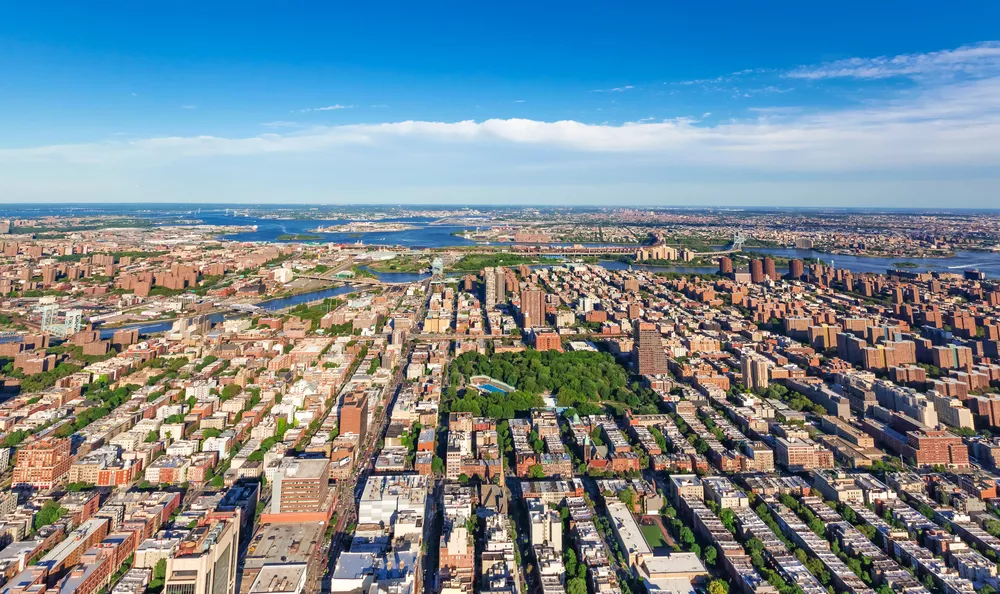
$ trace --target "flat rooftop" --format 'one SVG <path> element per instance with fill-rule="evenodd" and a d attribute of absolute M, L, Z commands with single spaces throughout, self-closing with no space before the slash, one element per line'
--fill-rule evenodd
<path fill-rule="evenodd" d="M 295 524 L 267 524 L 261 527 L 253 537 L 247 551 L 245 562 L 245 568 L 262 568 L 270 564 L 284 564 L 307 563 L 316 547 L 320 544 L 324 527 L 313 523 L 297 523 Z"/>
<path fill-rule="evenodd" d="M 646 577 L 657 582 L 661 579 L 668 579 L 680 577 L 689 577 L 695 575 L 707 573 L 705 567 L 695 553 L 689 553 L 675 552 L 668 555 L 656 556 L 648 558 L 643 563 L 645 570 Z"/>
<path fill-rule="evenodd" d="M 290 479 L 317 479 L 325 475 L 330 462 L 325 458 L 319 459 L 302 458 L 286 459 L 282 463 L 285 478 Z"/>
<path fill-rule="evenodd" d="M 307 575 L 307 564 L 303 563 L 264 565 L 260 570 L 249 590 L 249 594 L 297 594 L 302 591 Z"/>

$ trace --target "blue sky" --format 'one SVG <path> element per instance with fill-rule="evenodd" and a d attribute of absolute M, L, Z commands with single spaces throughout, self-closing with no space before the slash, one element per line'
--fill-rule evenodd
<path fill-rule="evenodd" d="M 8 2 L 0 7 L 0 200 L 8 202 L 69 201 L 342 202 L 532 204 L 994 206 L 1000 182 L 1000 4 L 994 2 L 818 3 L 531 2 L 473 3 L 133 2 Z"/>

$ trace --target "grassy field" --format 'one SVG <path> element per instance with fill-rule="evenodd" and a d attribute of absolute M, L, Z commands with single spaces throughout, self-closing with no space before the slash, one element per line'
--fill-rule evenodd
<path fill-rule="evenodd" d="M 640 528 L 648 545 L 652 548 L 667 547 L 669 546 L 657 524 L 646 525 L 640 524 Z"/>
<path fill-rule="evenodd" d="M 424 258 L 398 257 L 390 260 L 373 262 L 368 265 L 370 269 L 380 272 L 421 272 L 430 267 L 430 262 Z"/>
<path fill-rule="evenodd" d="M 523 264 L 531 265 L 545 261 L 541 258 L 533 256 L 526 256 L 514 253 L 498 253 L 496 254 L 468 254 L 464 256 L 450 267 L 452 270 L 463 271 L 478 271 L 485 267 L 508 266 L 517 266 Z"/>

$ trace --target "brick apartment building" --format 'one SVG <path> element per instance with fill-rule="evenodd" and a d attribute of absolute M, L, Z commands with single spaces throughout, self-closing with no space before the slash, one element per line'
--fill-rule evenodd
<path fill-rule="evenodd" d="M 49 489 L 56 485 L 68 473 L 71 463 L 71 445 L 69 439 L 52 438 L 39 440 L 18 450 L 12 485 L 27 485 L 40 489 Z"/>

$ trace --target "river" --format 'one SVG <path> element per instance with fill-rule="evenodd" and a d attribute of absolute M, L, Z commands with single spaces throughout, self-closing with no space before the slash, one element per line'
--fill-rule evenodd
<path fill-rule="evenodd" d="M 257 306 L 266 311 L 278 311 L 301 304 L 355 292 L 358 288 L 351 286 L 338 286 L 286 297 L 268 300 L 256 303 Z M 167 321 L 127 324 L 120 327 L 101 329 L 101 339 L 111 338 L 114 332 L 121 329 L 138 329 L 142 335 L 147 335 L 170 330 L 173 324 L 173 320 Z M 209 318 L 213 323 L 218 323 L 226 319 L 226 314 L 222 312 L 209 314 Z M 240 317 L 241 314 L 233 314 L 228 317 Z"/>
<path fill-rule="evenodd" d="M 978 269 L 992 278 L 1000 278 L 1000 252 L 959 252 L 950 258 L 916 258 L 896 257 L 892 258 L 829 254 L 812 250 L 803 250 L 792 248 L 754 248 L 748 250 L 790 258 L 814 258 L 857 273 L 883 273 L 897 262 L 911 262 L 917 265 L 915 271 L 948 271 L 960 273 L 966 269 Z M 430 225 L 426 219 L 400 219 L 419 227 L 408 231 L 355 234 L 339 233 L 320 234 L 323 242 L 354 243 L 361 240 L 364 244 L 435 248 L 452 246 L 467 247 L 476 244 L 452 233 L 463 231 L 463 227 Z M 281 234 L 309 233 L 308 229 L 321 225 L 338 224 L 346 221 L 286 221 L 226 216 L 222 214 L 201 214 L 201 218 L 208 224 L 258 224 L 257 231 L 230 235 L 225 238 L 240 241 L 276 241 Z M 666 266 L 633 266 L 658 272 L 697 273 L 711 273 L 716 271 L 716 267 Z M 625 269 L 628 265 L 613 261 L 605 261 L 601 264 L 611 269 Z M 589 247 L 607 247 L 607 244 L 583 243 Z M 399 281 L 419 280 L 419 278 L 406 279 L 400 275 Z M 512 245 L 493 242 L 488 245 Z M 569 245 L 564 242 L 550 245 Z"/>
<path fill-rule="evenodd" d="M 916 268 L 903 268 L 907 270 L 920 271 L 948 272 L 960 274 L 965 270 L 978 270 L 987 274 L 988 278 L 1000 278 L 1000 252 L 959 252 L 950 258 L 889 258 L 830 254 L 813 250 L 804 250 L 792 248 L 772 248 L 754 247 L 747 250 L 792 259 L 801 259 L 812 258 L 823 261 L 827 265 L 833 264 L 835 268 L 846 269 L 856 273 L 885 273 L 888 269 L 899 268 L 895 263 L 900 262 L 909 262 L 915 264 Z M 651 266 L 633 263 L 631 268 L 648 270 L 656 272 L 699 273 L 715 273 L 718 267 L 662 266 Z M 628 269 L 629 264 L 616 261 L 600 261 L 601 266 L 614 270 Z"/>
<path fill-rule="evenodd" d="M 616 260 L 603 260 L 598 263 L 609 270 L 625 270 L 631 268 L 637 270 L 644 270 L 655 273 L 706 274 L 711 274 L 717 272 L 718 268 L 714 266 L 710 267 L 686 266 L 681 265 L 675 266 L 663 266 L 649 265 L 637 263 L 632 264 L 626 263 Z"/>
<path fill-rule="evenodd" d="M 318 227 L 347 223 L 355 219 L 278 220 L 253 216 L 235 216 L 235 208 L 263 208 L 259 205 L 150 204 L 146 205 L 110 204 L 75 205 L 61 204 L 10 204 L 5 209 L 5 216 L 11 218 L 31 218 L 54 215 L 61 216 L 124 215 L 147 219 L 155 226 L 180 221 L 198 222 L 209 225 L 257 225 L 256 231 L 228 235 L 224 238 L 238 241 L 275 242 L 283 234 L 315 234 L 308 230 Z M 792 258 L 816 258 L 856 272 L 883 272 L 899 261 L 913 262 L 919 271 L 947 271 L 960 272 L 965 269 L 976 268 L 994 278 L 1000 277 L 1000 252 L 959 252 L 953 258 L 927 259 L 901 257 L 885 258 L 828 254 L 811 250 L 788 248 L 747 248 L 754 251 Z M 322 236 L 321 242 L 354 243 L 360 240 L 367 245 L 378 245 L 433 248 L 453 246 L 471 246 L 477 243 L 452 234 L 466 230 L 463 226 L 430 224 L 433 220 L 426 217 L 387 218 L 382 222 L 397 222 L 415 225 L 416 229 L 395 232 L 343 233 L 316 234 Z M 669 266 L 656 268 L 661 272 L 712 272 L 708 267 Z M 324 210 L 328 207 L 312 207 L 301 205 L 291 208 L 274 205 L 268 211 Z M 586 246 L 605 246 L 613 244 L 582 243 Z M 847 212 L 866 212 L 866 209 L 846 209 Z M 571 242 L 562 242 L 551 245 L 567 245 Z M 504 242 L 489 245 L 512 245 Z M 610 268 L 619 264 L 606 264 Z"/>
<path fill-rule="evenodd" d="M 957 252 L 952 258 L 913 258 L 899 257 L 889 258 L 830 254 L 811 250 L 806 250 L 791 248 L 760 248 L 754 247 L 747 250 L 781 257 L 797 259 L 814 258 L 822 261 L 826 264 L 833 264 L 835 268 L 847 269 L 859 273 L 885 273 L 887 269 L 896 268 L 895 262 L 910 262 L 917 265 L 916 268 L 907 268 L 907 270 L 961 273 L 968 269 L 975 269 L 985 273 L 991 278 L 1000 278 L 1000 252 Z"/>
<path fill-rule="evenodd" d="M 788 258 L 815 258 L 855 272 L 883 273 L 901 259 L 832 255 L 812 250 L 802 250 L 790 248 L 753 248 L 753 251 Z M 993 278 L 1000 278 L 1000 254 L 991 252 L 959 252 L 953 258 L 933 259 L 905 259 L 917 265 L 916 271 L 944 271 L 960 273 L 966 269 L 978 269 Z M 350 293 L 358 290 L 351 286 L 339 286 L 256 303 L 265 311 L 275 311 L 318 300 Z M 609 270 L 641 269 L 656 273 L 688 273 L 711 274 L 717 271 L 717 267 L 678 266 L 658 266 L 638 264 L 630 264 L 615 260 L 603 260 L 598 263 Z M 173 321 L 154 322 L 130 324 L 115 328 L 101 329 L 101 339 L 111 338 L 115 330 L 138 328 L 143 335 L 167 331 L 172 327 Z M 384 282 L 398 283 L 417 282 L 430 277 L 429 273 L 393 272 L 379 272 L 363 267 Z M 214 313 L 209 316 L 214 324 L 225 320 L 225 313 Z M 555 261 L 551 264 L 534 265 L 533 268 L 559 264 Z"/>

